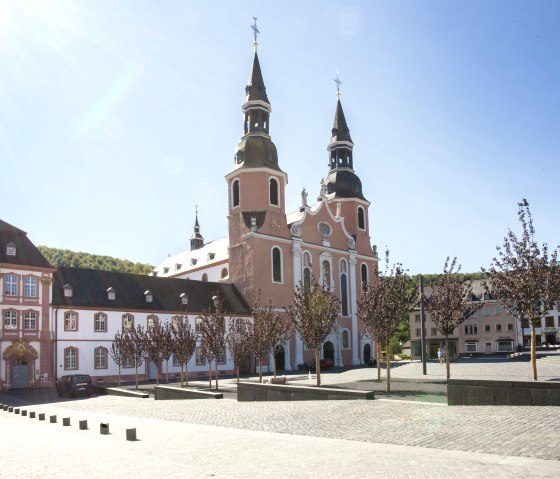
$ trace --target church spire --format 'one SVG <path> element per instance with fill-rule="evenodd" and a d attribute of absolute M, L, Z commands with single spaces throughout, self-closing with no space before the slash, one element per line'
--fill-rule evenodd
<path fill-rule="evenodd" d="M 337 70 L 337 76 L 334 81 L 337 85 L 337 103 L 333 125 L 331 132 L 331 139 L 329 143 L 328 148 L 330 159 L 330 169 L 345 168 L 353 169 L 353 163 L 352 154 L 353 144 L 340 99 L 340 87 L 341 83 Z"/>
<path fill-rule="evenodd" d="M 194 232 L 190 239 L 190 250 L 192 251 L 201 248 L 204 244 L 204 240 L 200 232 L 200 227 L 198 219 L 198 211 L 196 208 L 195 213 L 195 219 Z"/>

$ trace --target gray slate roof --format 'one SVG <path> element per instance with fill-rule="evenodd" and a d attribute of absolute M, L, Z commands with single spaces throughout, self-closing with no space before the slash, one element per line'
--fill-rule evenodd
<path fill-rule="evenodd" d="M 27 238 L 27 233 L 0 219 L 0 263 L 4 263 L 17 265 L 30 266 L 49 268 L 54 268 L 44 257 L 33 243 Z M 16 248 L 16 256 L 11 256 L 6 255 L 6 245 L 13 243 Z"/>

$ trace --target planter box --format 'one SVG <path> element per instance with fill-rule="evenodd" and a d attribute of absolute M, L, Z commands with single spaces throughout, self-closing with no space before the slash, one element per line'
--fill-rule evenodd
<path fill-rule="evenodd" d="M 449 379 L 447 388 L 448 394 L 448 405 L 509 405 L 560 406 L 560 382 L 499 381 L 495 380 L 475 380 Z"/>
<path fill-rule="evenodd" d="M 247 383 L 238 383 L 237 390 L 237 401 L 292 401 L 315 400 L 347 400 L 366 399 L 370 400 L 374 399 L 374 395 L 373 391 L 364 391 L 317 387 L 273 384 Z"/>
<path fill-rule="evenodd" d="M 208 391 L 204 391 L 188 388 L 184 388 L 169 386 L 156 386 L 154 390 L 154 396 L 155 400 L 166 400 L 189 399 L 223 399 L 223 393 Z"/>

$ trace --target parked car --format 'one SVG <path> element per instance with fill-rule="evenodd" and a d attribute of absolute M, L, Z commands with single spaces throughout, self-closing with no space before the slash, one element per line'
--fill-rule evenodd
<path fill-rule="evenodd" d="M 85 374 L 75 374 L 71 375 L 64 375 L 59 378 L 56 385 L 58 396 L 73 396 L 84 395 L 91 396 L 92 392 L 92 384 L 90 376 Z"/>

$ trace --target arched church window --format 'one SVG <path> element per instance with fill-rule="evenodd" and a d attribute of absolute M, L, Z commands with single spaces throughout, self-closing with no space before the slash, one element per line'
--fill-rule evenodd
<path fill-rule="evenodd" d="M 270 204 L 272 205 L 279 206 L 279 187 L 278 182 L 275 178 L 271 178 L 269 182 L 269 194 Z"/>
<path fill-rule="evenodd" d="M 208 276 L 205 272 L 202 276 L 202 280 L 203 282 L 207 282 L 208 280 Z"/>
<path fill-rule="evenodd" d="M 364 209 L 360 206 L 358 208 L 358 228 L 364 230 L 365 230 L 365 213 Z"/>
<path fill-rule="evenodd" d="M 350 338 L 349 331 L 346 329 L 344 329 L 342 333 L 342 348 L 345 349 L 350 349 Z"/>
<path fill-rule="evenodd" d="M 240 202 L 240 183 L 238 179 L 237 179 L 233 181 L 232 186 L 232 207 L 236 207 L 239 206 Z"/>
<path fill-rule="evenodd" d="M 361 275 L 362 289 L 364 289 L 367 287 L 368 281 L 368 269 L 366 264 L 364 262 L 361 266 Z"/>
<path fill-rule="evenodd" d="M 323 274 L 323 286 L 326 288 L 330 288 L 331 282 L 331 273 L 330 264 L 328 260 L 324 260 L 322 264 Z"/>
<path fill-rule="evenodd" d="M 282 283 L 282 256 L 280 248 L 276 247 L 273 247 L 272 252 L 272 281 L 278 283 Z"/>

